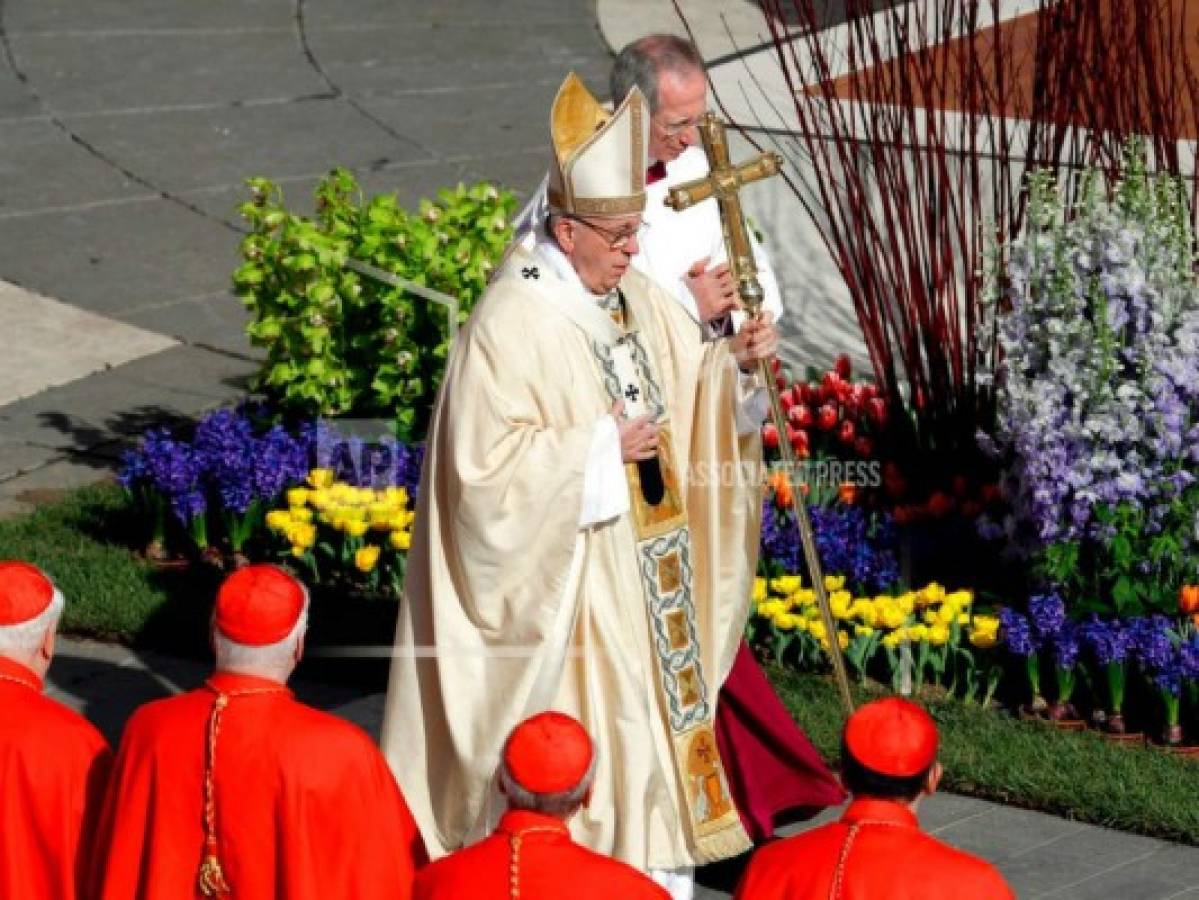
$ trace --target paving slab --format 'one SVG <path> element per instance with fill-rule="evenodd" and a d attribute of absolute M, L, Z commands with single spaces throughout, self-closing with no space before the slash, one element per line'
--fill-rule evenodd
<path fill-rule="evenodd" d="M 0 432 L 11 445 L 19 443 L 46 449 L 51 454 L 88 452 L 117 438 L 134 439 L 151 426 L 177 424 L 216 406 L 236 401 L 246 390 L 246 379 L 258 370 L 257 361 L 192 346 L 181 346 L 135 361 L 65 387 L 51 389 L 0 409 Z"/>
<path fill-rule="evenodd" d="M 2 123 L 4 152 L 0 157 L 0 217 L 18 211 L 124 198 L 146 194 L 145 188 L 68 139 L 59 127 L 46 119 L 23 119 Z M 30 178 L 30 172 L 44 167 L 45 177 Z"/>
<path fill-rule="evenodd" d="M 15 402 L 50 387 L 66 384 L 80 378 L 171 347 L 175 342 L 160 334 L 123 324 L 45 297 L 0 280 L 0 318 L 5 324 L 7 349 L 0 359 L 0 407 Z"/>
<path fill-rule="evenodd" d="M 293 23 L 284 20 L 271 29 L 206 32 L 193 30 L 116 32 L 106 30 L 15 35 L 9 40 L 18 65 L 36 87 L 43 102 L 60 114 L 211 104 L 247 103 L 257 99 L 304 96 L 327 91 L 327 85 L 313 70 L 298 41 Z M 64 53 L 72 60 L 70 67 L 60 63 Z"/>
<path fill-rule="evenodd" d="M 166 109 L 153 116 L 97 117 L 69 120 L 72 128 L 90 143 L 104 149 L 105 154 L 164 190 L 178 192 L 201 187 L 238 184 L 251 175 L 285 176 L 320 172 L 334 165 L 355 167 L 425 158 L 429 156 L 407 139 L 398 139 L 365 117 L 344 100 L 316 99 L 276 105 L 232 108 Z"/>
<path fill-rule="evenodd" d="M 4 7 L 4 24 L 7 31 L 14 35 L 43 31 L 66 32 L 142 31 L 168 29 L 199 29 L 206 28 L 243 30 L 288 24 L 294 15 L 294 0 L 205 0 L 201 2 L 165 2 L 161 0 L 6 0 Z"/>
<path fill-rule="evenodd" d="M 236 265 L 240 236 L 226 225 L 198 215 L 160 196 L 134 202 L 99 205 L 0 219 L 0 276 L 34 291 L 109 316 L 183 297 L 207 295 L 226 288 Z"/>

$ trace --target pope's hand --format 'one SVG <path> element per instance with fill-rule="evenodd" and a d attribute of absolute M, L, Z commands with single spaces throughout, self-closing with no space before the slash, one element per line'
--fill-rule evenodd
<path fill-rule="evenodd" d="M 776 355 L 779 343 L 777 330 L 772 323 L 773 317 L 769 311 L 763 311 L 758 317 L 746 320 L 731 342 L 731 349 L 740 368 L 747 371 L 754 367 L 759 361 L 771 359 Z"/>
<path fill-rule="evenodd" d="M 617 401 L 610 411 L 617 424 L 620 441 L 622 461 L 626 463 L 650 459 L 656 455 L 659 442 L 659 428 L 651 415 L 647 414 L 635 419 L 628 419 L 623 416 L 624 405 L 623 401 Z"/>
<path fill-rule="evenodd" d="M 741 307 L 735 284 L 727 263 L 708 269 L 709 256 L 695 262 L 688 271 L 684 280 L 695 300 L 700 320 L 706 323 L 719 318 Z"/>

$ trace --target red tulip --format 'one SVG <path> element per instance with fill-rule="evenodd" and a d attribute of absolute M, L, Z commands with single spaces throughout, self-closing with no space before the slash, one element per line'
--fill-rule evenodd
<path fill-rule="evenodd" d="M 770 449 L 776 449 L 779 445 L 779 433 L 777 427 L 772 423 L 768 423 L 763 426 L 762 433 L 762 438 L 764 446 Z"/>
<path fill-rule="evenodd" d="M 999 503 L 1002 499 L 1002 492 L 998 484 L 991 483 L 982 486 L 980 490 L 981 498 L 984 503 L 989 505 Z"/>
<path fill-rule="evenodd" d="M 781 367 L 781 361 L 776 357 L 771 360 L 771 370 L 773 374 L 779 374 Z"/>
<path fill-rule="evenodd" d="M 804 404 L 799 404 L 793 407 L 789 415 L 789 419 L 797 428 L 807 428 L 812 425 L 814 418 L 810 407 Z"/>
<path fill-rule="evenodd" d="M 983 509 L 982 504 L 974 500 L 966 500 L 961 503 L 961 512 L 964 517 L 971 520 L 976 519 L 981 514 Z"/>
<path fill-rule="evenodd" d="M 952 488 L 954 496 L 961 498 L 965 496 L 968 490 L 969 484 L 968 479 L 963 475 L 955 475 L 952 480 Z"/>
<path fill-rule="evenodd" d="M 826 403 L 819 408 L 816 415 L 817 427 L 824 431 L 828 431 L 835 427 L 838 420 L 838 411 L 835 405 Z"/>
<path fill-rule="evenodd" d="M 856 430 L 853 422 L 847 420 L 842 422 L 839 431 L 838 436 L 842 443 L 848 445 L 853 445 L 856 435 Z"/>
<path fill-rule="evenodd" d="M 912 515 L 909 507 L 901 505 L 895 507 L 892 514 L 895 523 L 902 526 L 908 524 L 912 519 Z"/>
<path fill-rule="evenodd" d="M 851 362 L 847 354 L 842 353 L 836 359 L 834 366 L 835 370 L 840 377 L 847 380 L 851 378 Z"/>
<path fill-rule="evenodd" d="M 780 375 L 776 375 L 776 383 L 777 387 L 780 392 L 786 389 L 787 384 L 786 379 L 783 375 L 779 374 Z"/>
<path fill-rule="evenodd" d="M 951 512 L 955 505 L 953 498 L 944 492 L 940 491 L 936 491 L 930 497 L 927 504 L 927 508 L 930 514 L 935 518 L 943 518 Z"/>
<path fill-rule="evenodd" d="M 895 463 L 890 461 L 884 464 L 883 473 L 883 485 L 888 496 L 894 500 L 902 496 L 906 491 L 907 485 L 906 480 Z"/>
<path fill-rule="evenodd" d="M 857 438 L 854 444 L 854 448 L 857 453 L 864 458 L 871 458 L 874 450 L 872 441 L 867 437 L 863 436 Z"/>
<path fill-rule="evenodd" d="M 782 409 L 785 414 L 790 412 L 796 402 L 792 391 L 789 390 L 781 392 L 780 396 L 780 404 Z"/>
<path fill-rule="evenodd" d="M 801 458 L 807 458 L 810 454 L 809 433 L 805 430 L 796 430 L 791 441 L 795 454 Z"/>
<path fill-rule="evenodd" d="M 887 418 L 887 406 L 885 400 L 878 397 L 874 397 L 868 400 L 866 407 L 868 415 L 872 422 L 876 425 L 881 428 L 885 426 Z"/>

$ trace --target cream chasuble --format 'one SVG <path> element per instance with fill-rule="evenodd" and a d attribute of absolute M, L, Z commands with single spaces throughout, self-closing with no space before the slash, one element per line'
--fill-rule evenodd
<path fill-rule="evenodd" d="M 539 254 L 517 249 L 488 290 L 455 343 L 432 422 L 383 728 L 383 747 L 434 858 L 484 835 L 504 809 L 493 778 L 503 742 L 514 724 L 538 710 L 557 709 L 579 718 L 598 744 L 598 765 L 591 803 L 569 823 L 577 841 L 643 869 L 674 869 L 732 856 L 750 847 L 730 798 L 712 726 L 718 689 L 729 671 L 744 625 L 758 541 L 760 476 L 757 433 L 739 438 L 735 420 L 739 375 L 726 341 L 704 342 L 699 328 L 678 304 L 634 269 L 621 281 L 627 328 L 622 328 L 578 285 L 562 280 Z M 664 425 L 658 470 L 628 465 L 629 511 L 601 524 L 579 529 L 585 463 L 595 426 L 620 396 L 628 413 L 655 411 Z"/>

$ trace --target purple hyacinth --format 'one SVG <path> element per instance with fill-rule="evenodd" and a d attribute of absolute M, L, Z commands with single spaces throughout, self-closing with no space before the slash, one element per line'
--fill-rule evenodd
<path fill-rule="evenodd" d="M 809 509 L 816 537 L 817 548 L 826 572 L 845 575 L 852 586 L 865 591 L 878 592 L 892 587 L 899 580 L 899 567 L 896 552 L 897 539 L 892 520 L 888 515 L 873 515 L 858 507 L 812 505 Z M 801 561 L 801 552 L 794 516 L 790 510 L 778 511 L 771 499 L 764 500 L 761 550 L 764 558 L 778 564 L 787 572 L 807 572 Z"/>
<path fill-rule="evenodd" d="M 1122 663 L 1126 660 L 1131 644 L 1129 633 L 1117 622 L 1104 622 L 1093 614 L 1091 619 L 1079 625 L 1079 630 L 1082 641 L 1100 665 L 1106 665 L 1110 663 Z"/>
<path fill-rule="evenodd" d="M 1058 633 L 1066 620 L 1065 606 L 1061 597 L 1054 592 L 1032 596 L 1029 601 L 1029 618 L 1038 635 L 1042 640 L 1050 638 Z"/>
<path fill-rule="evenodd" d="M 1004 640 L 1010 652 L 1020 656 L 1030 656 L 1038 650 L 1038 644 L 1029 621 L 1025 616 L 1012 609 L 1004 607 L 1000 612 L 1000 621 Z"/>
<path fill-rule="evenodd" d="M 1159 689 L 1176 697 L 1180 696 L 1182 684 L 1186 677 L 1183 663 L 1179 656 L 1175 654 L 1165 661 L 1154 673 L 1154 681 Z"/>
<path fill-rule="evenodd" d="M 1174 655 L 1174 646 L 1169 633 L 1169 622 L 1161 614 L 1150 617 L 1140 617 L 1129 620 L 1128 627 L 1133 651 L 1144 666 L 1150 671 L 1160 671 L 1169 664 Z"/>
<path fill-rule="evenodd" d="M 1199 635 L 1195 635 L 1188 641 L 1182 644 L 1179 651 L 1179 657 L 1184 677 L 1190 680 L 1199 681 Z"/>
<path fill-rule="evenodd" d="M 1070 669 L 1074 668 L 1080 648 L 1081 636 L 1079 627 L 1074 622 L 1064 621 L 1053 636 L 1051 643 L 1052 653 L 1057 666 L 1064 669 Z"/>

